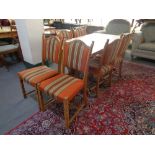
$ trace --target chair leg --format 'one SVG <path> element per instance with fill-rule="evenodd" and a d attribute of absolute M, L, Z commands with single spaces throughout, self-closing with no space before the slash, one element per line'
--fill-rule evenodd
<path fill-rule="evenodd" d="M 38 89 L 37 88 L 38 92 L 38 98 L 40 111 L 44 112 L 45 110 L 45 105 L 42 92 Z"/>
<path fill-rule="evenodd" d="M 65 124 L 66 128 L 69 128 L 70 124 L 69 115 L 69 101 L 66 100 L 63 102 L 64 106 L 64 110 Z"/>
<path fill-rule="evenodd" d="M 41 107 L 39 98 L 38 85 L 35 86 L 36 95 L 39 107 L 40 112 L 41 111 Z"/>
<path fill-rule="evenodd" d="M 22 91 L 23 97 L 26 98 L 27 97 L 26 92 L 24 85 L 24 81 L 20 78 L 19 78 Z"/>

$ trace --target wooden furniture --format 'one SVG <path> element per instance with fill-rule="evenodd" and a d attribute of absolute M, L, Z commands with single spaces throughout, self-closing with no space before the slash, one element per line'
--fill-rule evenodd
<path fill-rule="evenodd" d="M 15 44 L 11 43 L 13 44 L 4 45 L 0 46 L 0 61 L 1 65 L 4 65 L 7 69 L 8 71 L 9 69 L 9 67 L 7 66 L 9 66 L 7 62 L 5 61 L 5 57 L 9 55 L 10 54 L 16 54 L 16 56 L 19 51 L 19 44 L 17 43 Z"/>
<path fill-rule="evenodd" d="M 87 104 L 87 78 L 88 68 L 89 58 L 91 54 L 93 46 L 93 41 L 90 46 L 88 46 L 83 42 L 79 40 L 74 40 L 70 42 L 65 42 L 64 47 L 62 59 L 62 64 L 63 68 L 67 67 L 75 70 L 82 73 L 83 75 L 82 79 L 63 73 L 58 75 L 45 81 L 41 82 L 42 83 L 38 86 L 39 98 L 40 103 L 42 111 L 46 110 L 45 109 L 46 104 L 43 97 L 43 93 L 44 93 L 51 97 L 54 97 L 54 99 L 62 103 L 63 101 L 65 122 L 66 128 L 69 128 L 70 124 L 74 119 L 82 108 Z M 72 117 L 70 119 L 69 108 L 70 110 L 71 103 L 74 98 L 80 91 L 83 91 L 83 95 L 82 104 L 78 106 L 76 111 Z"/>
<path fill-rule="evenodd" d="M 32 92 L 36 91 L 36 95 L 37 93 L 37 85 L 41 82 L 45 80 L 58 74 L 59 72 L 59 70 L 54 70 L 46 66 L 45 63 L 47 60 L 53 63 L 57 63 L 59 66 L 59 61 L 61 53 L 61 46 L 62 46 L 60 41 L 57 37 L 53 36 L 46 38 L 44 34 L 43 36 L 43 42 L 42 59 L 42 66 L 36 67 L 29 69 L 24 70 L 20 72 L 18 72 L 18 75 L 20 82 L 23 95 L 24 98 L 26 98 L 28 94 L 32 93 Z M 31 85 L 32 86 L 36 88 L 35 90 L 28 92 L 26 92 L 24 85 L 24 81 Z M 41 110 L 40 106 L 39 104 L 39 107 Z M 38 95 L 37 96 L 38 98 Z"/>
<path fill-rule="evenodd" d="M 17 31 L 13 29 L 12 31 L 11 28 L 12 27 L 2 27 L 2 30 L 0 27 L 0 38 L 13 38 L 18 37 L 17 32 Z"/>
<path fill-rule="evenodd" d="M 109 79 L 109 86 L 111 86 L 111 81 L 112 73 L 114 62 L 115 59 L 118 52 L 119 48 L 120 39 L 116 39 L 109 44 L 109 40 L 107 40 L 107 41 L 104 48 L 100 54 L 99 56 L 95 57 L 90 59 L 89 68 L 89 75 L 94 77 L 96 80 L 96 85 L 91 87 L 90 86 L 90 90 L 96 90 L 96 95 L 98 98 L 99 91 L 99 87 L 103 82 L 105 77 Z"/>
<path fill-rule="evenodd" d="M 65 29 L 61 29 L 63 30 L 57 30 L 56 33 L 60 40 L 69 39 L 73 38 L 73 34 L 71 30 Z"/>
<path fill-rule="evenodd" d="M 73 36 L 74 38 L 86 35 L 88 33 L 86 31 L 87 27 L 85 26 L 79 26 L 81 27 L 77 27 L 73 28 Z"/>
<path fill-rule="evenodd" d="M 100 34 L 101 33 L 93 33 L 91 34 L 86 35 L 79 37 L 70 39 L 65 42 L 69 42 L 75 40 L 80 40 L 84 42 L 87 46 L 91 46 L 89 45 L 93 42 L 91 41 L 94 41 L 94 45 L 92 50 L 92 54 L 94 54 L 104 49 L 104 47 L 107 41 L 108 38 L 109 42 L 110 43 L 115 40 L 120 38 L 120 36 L 118 35 Z"/>
<path fill-rule="evenodd" d="M 117 55 L 116 54 L 116 58 L 114 64 L 115 68 L 118 67 L 119 69 L 119 78 L 121 78 L 122 68 L 122 66 L 124 58 L 125 52 L 127 49 L 132 37 L 133 33 L 125 33 L 127 34 L 123 34 L 121 37 L 122 39 L 121 40 L 120 47 L 118 48 L 120 48 Z"/>

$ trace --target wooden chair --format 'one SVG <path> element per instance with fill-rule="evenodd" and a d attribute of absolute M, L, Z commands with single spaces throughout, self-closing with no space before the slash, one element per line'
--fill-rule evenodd
<path fill-rule="evenodd" d="M 89 74 L 90 78 L 92 76 L 96 79 L 96 83 L 95 86 L 91 86 L 89 89 L 90 91 L 95 90 L 96 92 L 96 96 L 98 97 L 99 92 L 99 88 L 100 84 L 102 84 L 105 78 L 108 78 L 109 82 L 109 86 L 111 86 L 111 80 L 113 68 L 113 64 L 117 53 L 119 48 L 120 40 L 121 39 L 118 39 L 109 44 L 109 40 L 107 40 L 107 41 L 104 48 L 100 53 L 100 55 L 94 58 L 93 56 L 90 60 L 89 67 Z"/>
<path fill-rule="evenodd" d="M 116 58 L 114 64 L 115 67 L 114 68 L 115 70 L 118 66 L 119 75 L 119 78 L 121 78 L 122 68 L 123 61 L 124 59 L 125 51 L 126 51 L 131 40 L 132 34 L 131 33 L 127 33 L 125 34 L 124 34 L 120 37 L 122 37 L 120 47 L 120 49 L 117 55 L 116 54 Z"/>
<path fill-rule="evenodd" d="M 74 38 L 82 36 L 87 34 L 86 29 L 88 27 L 84 26 L 79 26 L 81 27 L 75 27 L 73 30 L 73 36 Z"/>
<path fill-rule="evenodd" d="M 72 39 L 73 38 L 73 34 L 71 30 L 61 30 L 57 32 L 58 39 L 59 38 L 62 42 L 62 40 L 67 39 L 65 40 Z"/>
<path fill-rule="evenodd" d="M 87 78 L 88 68 L 89 58 L 91 54 L 94 42 L 93 41 L 90 47 L 88 46 L 83 42 L 79 40 L 75 40 L 71 42 L 65 42 L 62 61 L 63 70 L 65 67 L 70 68 L 71 68 L 82 73 L 83 73 L 83 75 L 82 79 L 63 73 L 59 74 L 56 76 L 47 80 L 43 81 L 38 87 L 39 100 L 40 102 L 42 112 L 43 110 L 44 112 L 47 104 L 48 103 L 44 101 L 43 94 L 44 93 L 51 97 L 53 97 L 58 101 L 63 102 L 64 109 L 64 113 L 66 128 L 69 128 L 70 124 L 74 119 L 77 115 L 80 110 L 87 104 Z M 71 102 L 74 98 L 80 91 L 83 91 L 83 98 L 81 106 L 80 105 L 74 115 L 70 118 L 69 111 L 69 109 Z"/>
<path fill-rule="evenodd" d="M 32 93 L 32 92 L 36 91 L 37 94 L 37 90 L 36 89 L 32 91 L 28 92 L 27 93 L 24 86 L 24 82 L 25 82 L 36 88 L 39 83 L 47 79 L 56 75 L 60 72 L 59 69 L 59 65 L 60 65 L 59 61 L 61 56 L 62 49 L 61 48 L 62 45 L 60 41 L 57 37 L 53 36 L 46 38 L 44 34 L 43 37 L 43 42 L 42 59 L 42 66 L 36 67 L 29 69 L 24 70 L 20 72 L 18 72 L 18 74 L 22 90 L 22 91 L 24 98 L 26 98 L 28 94 Z M 50 68 L 45 65 L 46 61 L 49 61 L 53 63 L 57 63 L 58 65 L 58 70 L 54 70 Z M 37 96 L 38 98 L 38 95 Z"/>
<path fill-rule="evenodd" d="M 5 44 L 0 46 L 0 62 L 2 66 L 4 65 L 8 71 L 9 69 L 9 63 L 5 60 L 5 56 L 6 57 L 10 56 L 10 54 L 16 54 L 17 55 L 20 49 L 20 46 L 18 42 L 15 42 L 15 38 L 12 38 L 12 43 L 10 44 Z"/>

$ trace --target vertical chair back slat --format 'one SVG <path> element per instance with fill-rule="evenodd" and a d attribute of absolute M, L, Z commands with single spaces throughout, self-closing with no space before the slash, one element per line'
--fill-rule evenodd
<path fill-rule="evenodd" d="M 120 40 L 121 39 L 118 39 L 109 44 L 107 46 L 104 53 L 103 54 L 103 60 L 102 65 L 113 65 L 113 63 L 115 59 L 118 52 L 118 48 Z"/>

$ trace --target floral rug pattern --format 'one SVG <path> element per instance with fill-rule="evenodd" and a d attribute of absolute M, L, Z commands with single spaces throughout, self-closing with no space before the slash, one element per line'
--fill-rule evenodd
<path fill-rule="evenodd" d="M 123 65 L 122 77 L 119 81 L 117 78 L 117 74 L 114 76 L 112 86 L 110 87 L 105 87 L 100 89 L 100 93 L 98 98 L 89 98 L 88 106 L 82 110 L 79 114 L 77 118 L 71 125 L 70 129 L 65 129 L 64 123 L 63 110 L 63 105 L 60 103 L 54 104 L 49 107 L 47 111 L 43 112 L 38 112 L 23 122 L 13 129 L 5 134 L 32 135 L 56 135 L 69 134 L 79 135 L 83 134 L 92 135 L 114 135 L 127 134 L 131 135 L 144 134 L 155 134 L 155 68 L 139 64 L 129 62 L 125 61 Z"/>

